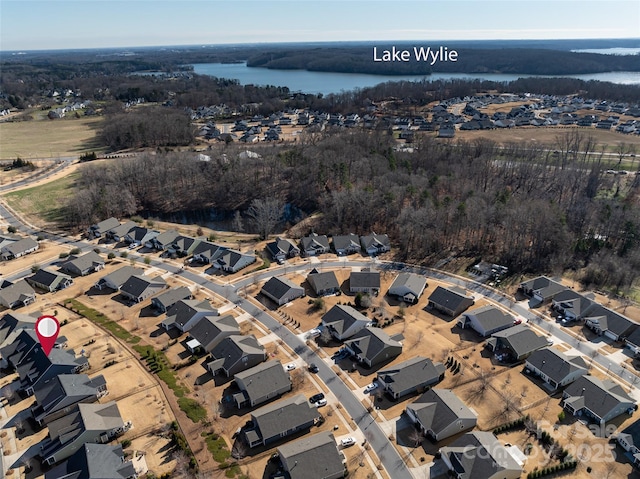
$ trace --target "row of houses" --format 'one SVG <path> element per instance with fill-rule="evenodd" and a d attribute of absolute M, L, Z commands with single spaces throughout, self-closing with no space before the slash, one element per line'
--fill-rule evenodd
<path fill-rule="evenodd" d="M 82 458 L 93 452 L 97 454 L 117 455 L 121 461 L 110 465 L 104 464 L 104 472 L 122 470 L 130 473 L 125 477 L 138 477 L 132 464 L 125 465 L 121 448 L 104 445 L 131 429 L 131 423 L 123 420 L 115 400 L 101 404 L 99 400 L 108 394 L 107 385 L 103 375 L 91 377 L 84 373 L 91 368 L 88 359 L 82 355 L 76 356 L 73 350 L 66 349 L 66 337 L 58 337 L 55 346 L 48 355 L 43 352 L 34 330 L 36 317 L 17 313 L 9 313 L 0 318 L 0 366 L 4 369 L 14 369 L 20 377 L 16 393 L 35 397 L 30 413 L 36 423 L 47 428 L 49 433 L 40 446 L 38 454 L 44 464 L 52 465 L 68 459 L 44 477 L 57 479 L 68 476 L 56 475 L 63 470 L 88 472 L 87 467 L 81 466 Z"/>
<path fill-rule="evenodd" d="M 291 240 L 286 238 L 277 238 L 265 247 L 275 261 L 281 262 L 289 258 L 300 256 L 307 257 L 312 256 L 316 256 L 334 251 L 339 256 L 354 254 L 360 252 L 370 255 L 376 255 L 381 254 L 390 250 L 390 241 L 387 235 L 372 234 L 363 236 L 358 236 L 354 234 L 340 235 L 332 236 L 330 245 L 329 238 L 325 235 L 314 234 L 303 237 L 298 244 Z"/>

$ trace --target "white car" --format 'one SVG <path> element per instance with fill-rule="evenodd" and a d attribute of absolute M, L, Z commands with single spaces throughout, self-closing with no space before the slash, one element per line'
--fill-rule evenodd
<path fill-rule="evenodd" d="M 134 249 L 140 246 L 140 243 L 136 242 L 134 242 L 130 244 L 128 248 L 130 249 Z"/>
<path fill-rule="evenodd" d="M 325 398 L 323 398 L 314 403 L 317 408 L 318 406 L 318 408 L 326 405 L 327 403 L 327 399 Z"/>
<path fill-rule="evenodd" d="M 287 371 L 291 371 L 293 370 L 297 367 L 295 363 L 290 363 L 285 366 L 285 370 Z"/>
<path fill-rule="evenodd" d="M 321 335 L 321 330 L 317 328 L 316 328 L 309 330 L 307 333 L 307 337 L 309 338 L 313 338 Z"/>
<path fill-rule="evenodd" d="M 377 388 L 379 383 L 373 382 L 371 384 L 367 385 L 364 389 L 364 393 L 367 394 L 371 392 Z"/>
<path fill-rule="evenodd" d="M 351 436 L 349 436 L 342 439 L 341 438 L 340 445 L 343 447 L 348 447 L 354 445 L 356 442 L 355 438 Z"/>

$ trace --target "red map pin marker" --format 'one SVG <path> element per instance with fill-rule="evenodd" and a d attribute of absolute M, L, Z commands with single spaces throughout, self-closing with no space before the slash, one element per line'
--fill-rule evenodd
<path fill-rule="evenodd" d="M 43 315 L 37 319 L 35 326 L 36 333 L 44 352 L 48 356 L 56 341 L 60 330 L 60 325 L 58 321 L 54 316 L 48 315 Z"/>

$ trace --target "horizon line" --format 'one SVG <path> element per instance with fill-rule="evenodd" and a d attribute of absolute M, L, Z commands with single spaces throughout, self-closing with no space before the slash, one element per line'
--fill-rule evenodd
<path fill-rule="evenodd" d="M 289 45 L 354 44 L 370 44 L 377 43 L 382 45 L 414 43 L 418 42 L 429 43 L 444 43 L 493 42 L 560 42 L 583 41 L 611 41 L 620 40 L 631 41 L 640 41 L 640 37 L 581 38 L 533 38 L 511 39 L 498 38 L 488 39 L 426 40 L 370 40 L 296 41 L 262 42 L 205 43 L 158 45 L 112 46 L 77 48 L 53 48 L 4 50 L 0 48 L 0 53 L 19 54 L 50 52 L 69 52 L 80 51 L 113 50 L 117 51 L 139 49 L 182 48 L 200 48 L 244 46 Z"/>

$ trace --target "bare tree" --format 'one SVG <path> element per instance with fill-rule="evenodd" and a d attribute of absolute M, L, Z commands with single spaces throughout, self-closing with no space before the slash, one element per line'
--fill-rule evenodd
<path fill-rule="evenodd" d="M 244 230 L 244 223 L 240 211 L 235 211 L 231 226 L 232 230 L 238 232 L 243 232 Z"/>
<path fill-rule="evenodd" d="M 254 199 L 245 213 L 252 221 L 259 234 L 261 239 L 266 239 L 273 231 L 276 225 L 280 222 L 284 210 L 284 206 L 281 200 L 272 197 L 264 199 Z"/>
<path fill-rule="evenodd" d="M 237 438 L 234 443 L 231 452 L 232 457 L 236 459 L 241 459 L 246 457 L 249 448 L 243 439 Z"/>
<path fill-rule="evenodd" d="M 179 450 L 173 453 L 173 458 L 176 462 L 176 466 L 171 477 L 175 477 L 179 479 L 187 479 L 191 477 L 191 472 L 189 466 L 190 459 L 186 453 L 181 450 Z"/>
<path fill-rule="evenodd" d="M 413 444 L 414 449 L 418 447 L 423 441 L 424 437 L 421 433 L 417 428 L 413 428 L 408 438 Z"/>

